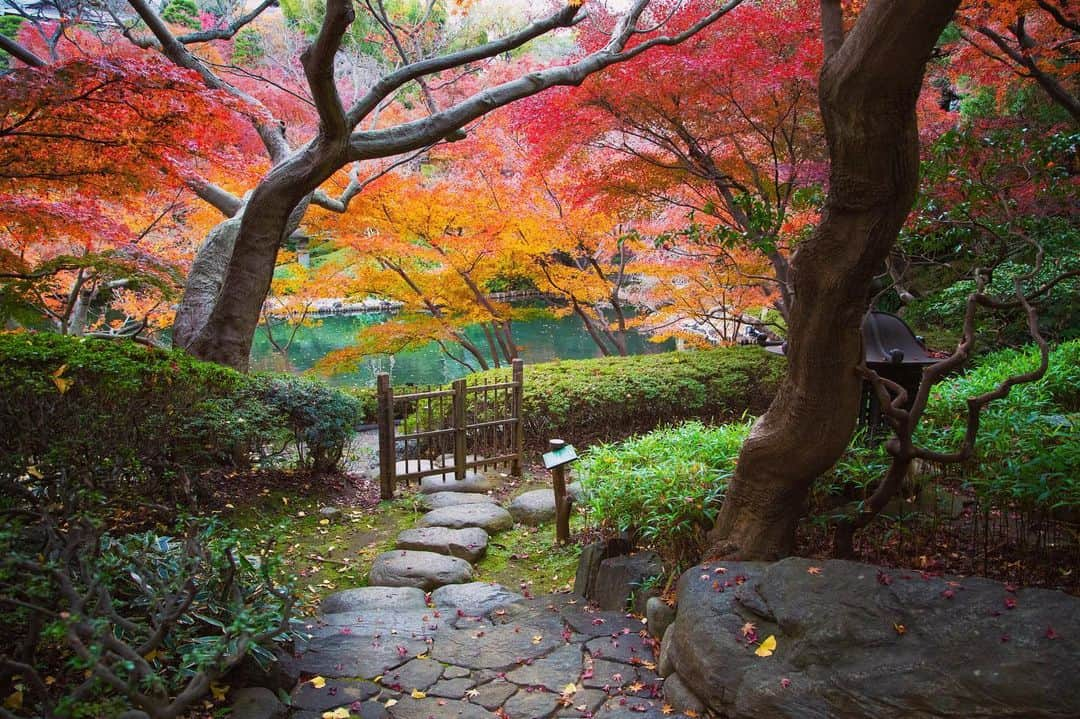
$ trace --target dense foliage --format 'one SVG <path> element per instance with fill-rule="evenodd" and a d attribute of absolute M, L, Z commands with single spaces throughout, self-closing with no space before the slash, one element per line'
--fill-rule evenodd
<path fill-rule="evenodd" d="M 612 445 L 601 445 L 590 450 L 579 469 L 590 514 L 603 530 L 634 531 L 639 540 L 659 551 L 672 566 L 696 557 L 703 547 L 704 531 L 713 519 L 749 425 L 738 423 L 709 427 L 693 422 L 675 428 L 665 428 Z M 1080 508 L 1080 485 L 1076 473 L 1080 460 L 1080 341 L 1074 340 L 1053 348 L 1047 374 L 1041 381 L 1015 387 L 1007 398 L 991 403 L 983 413 L 975 458 L 964 468 L 960 489 L 975 496 L 983 506 L 1047 513 Z M 934 389 L 917 441 L 942 451 L 954 449 L 962 439 L 967 398 L 990 390 L 1008 376 L 1032 369 L 1038 362 L 1037 349 L 1030 347 L 1020 350 L 1004 350 L 985 356 L 972 370 L 947 380 Z M 847 452 L 816 488 L 818 520 L 828 523 L 835 514 L 868 497 L 888 466 L 888 458 L 880 444 L 869 444 L 858 434 Z M 947 481 L 932 474 L 934 481 Z"/>
<path fill-rule="evenodd" d="M 652 547 L 662 555 L 670 568 L 683 567 L 699 558 L 705 546 L 706 531 L 712 526 L 742 443 L 750 427 L 749 421 L 708 428 L 699 422 L 689 422 L 680 426 L 663 428 L 616 444 L 598 445 L 590 449 L 577 470 L 584 490 L 587 510 L 602 529 L 609 531 L 630 532 L 637 541 Z"/>
<path fill-rule="evenodd" d="M 154 716 L 177 716 L 209 690 L 224 691 L 215 683 L 248 655 L 262 667 L 274 660 L 273 643 L 292 641 L 291 617 L 294 601 L 288 591 L 277 586 L 280 561 L 262 539 L 250 533 L 226 530 L 213 523 L 193 524 L 182 537 L 146 533 L 122 536 L 103 533 L 87 520 L 62 521 L 46 512 L 33 522 L 16 521 L 0 526 L 0 631 L 21 639 L 8 658 L 19 663 L 20 680 L 11 685 L 8 664 L 0 672 L 8 716 L 54 716 L 80 718 L 116 716 L 128 708 L 142 709 Z"/>
<path fill-rule="evenodd" d="M 686 419 L 720 420 L 737 418 L 745 413 L 760 413 L 768 406 L 783 370 L 783 359 L 754 347 L 727 347 L 705 350 L 579 360 L 565 360 L 525 366 L 523 413 L 527 442 L 545 446 L 548 439 L 558 437 L 579 443 L 594 439 L 613 440 L 653 428 L 663 423 Z M 507 381 L 509 369 L 498 369 L 474 375 L 476 383 Z"/>
<path fill-rule="evenodd" d="M 158 350 L 127 342 L 69 338 L 52 334 L 14 333 L 0 335 L 0 422 L 6 429 L 0 441 L 0 482 L 16 482 L 25 477 L 40 484 L 40 491 L 57 491 L 63 498 L 71 487 L 91 488 L 120 503 L 186 503 L 198 501 L 206 471 L 242 466 L 291 451 L 302 465 L 322 472 L 332 468 L 341 457 L 344 444 L 369 407 L 362 400 L 304 379 L 243 374 L 193 359 L 183 353 Z"/>

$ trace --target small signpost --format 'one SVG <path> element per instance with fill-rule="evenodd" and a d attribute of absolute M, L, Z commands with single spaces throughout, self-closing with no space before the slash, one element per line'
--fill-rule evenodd
<path fill-rule="evenodd" d="M 542 456 L 545 468 L 552 472 L 556 512 L 556 540 L 560 543 L 567 543 L 570 537 L 569 520 L 570 516 L 571 502 L 567 494 L 565 475 L 565 466 L 578 459 L 575 448 L 561 439 L 550 439 L 549 444 L 549 451 Z"/>

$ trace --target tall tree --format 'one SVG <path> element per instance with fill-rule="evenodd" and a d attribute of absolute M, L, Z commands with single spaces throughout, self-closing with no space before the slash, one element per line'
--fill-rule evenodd
<path fill-rule="evenodd" d="M 425 150 L 438 142 L 459 137 L 463 128 L 489 111 L 554 86 L 580 83 L 584 78 L 615 63 L 630 59 L 658 45 L 677 45 L 719 19 L 741 0 L 730 0 L 674 34 L 662 35 L 663 19 L 673 8 L 651 8 L 649 0 L 637 0 L 615 23 L 604 46 L 568 64 L 549 67 L 480 91 L 442 110 L 432 106 L 429 116 L 388 127 L 359 129 L 399 88 L 443 72 L 510 52 L 556 29 L 574 27 L 586 17 L 577 1 L 515 33 L 482 45 L 434 57 L 415 60 L 401 47 L 402 66 L 382 77 L 346 109 L 335 80 L 335 60 L 344 36 L 356 16 L 349 0 L 329 0 L 318 35 L 300 57 L 320 123 L 313 138 L 293 151 L 279 126 L 260 119 L 259 128 L 274 165 L 227 223 L 234 223 L 235 242 L 222 242 L 214 262 L 196 264 L 177 318 L 179 342 L 196 356 L 240 368 L 246 368 L 251 342 L 270 283 L 279 246 L 300 220 L 309 202 L 346 206 L 357 190 L 347 189 L 343 197 L 335 199 L 316 194 L 316 190 L 337 171 L 353 162 L 366 162 Z M 212 88 L 226 85 L 179 40 L 143 0 L 129 0 L 167 56 L 179 65 L 196 69 Z M 220 272 L 223 258 L 229 258 L 223 276 Z M 387 32 L 393 34 L 392 24 L 386 23 Z"/>
<path fill-rule="evenodd" d="M 919 148 L 916 106 L 926 66 L 938 39 L 959 5 L 959 0 L 869 0 L 847 34 L 840 0 L 821 0 L 821 11 L 825 58 L 820 77 L 819 99 L 830 156 L 829 187 L 821 221 L 810 237 L 800 245 L 791 263 L 796 299 L 790 311 L 787 374 L 770 408 L 755 424 L 740 453 L 735 473 L 711 536 L 713 554 L 761 559 L 778 558 L 792 551 L 797 523 L 812 483 L 840 457 L 854 432 L 860 391 L 861 323 L 868 307 L 871 282 L 884 263 L 913 204 L 918 186 Z"/>

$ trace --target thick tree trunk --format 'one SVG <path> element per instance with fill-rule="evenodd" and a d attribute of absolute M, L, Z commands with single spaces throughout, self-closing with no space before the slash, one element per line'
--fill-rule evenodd
<path fill-rule="evenodd" d="M 177 348 L 188 348 L 206 324 L 220 292 L 239 233 L 243 209 L 235 215 L 212 228 L 197 252 L 186 280 L 183 294 L 173 324 L 172 344 Z"/>
<path fill-rule="evenodd" d="M 253 192 L 242 213 L 237 237 L 220 290 L 204 325 L 198 330 L 186 348 L 197 357 L 243 370 L 247 369 L 252 341 L 272 279 L 278 251 L 283 240 L 298 224 L 306 208 L 310 194 L 335 171 L 345 163 L 345 138 L 334 145 L 314 143 L 302 149 L 272 169 Z"/>
<path fill-rule="evenodd" d="M 735 474 L 711 537 L 713 555 L 754 559 L 774 559 L 790 553 L 811 484 L 841 456 L 855 428 L 861 381 L 855 370 L 862 353 L 860 327 L 868 305 L 870 282 L 884 262 L 913 203 L 917 187 L 919 152 L 915 107 L 925 67 L 936 40 L 955 11 L 959 0 L 870 0 L 842 45 L 829 47 L 818 92 L 831 158 L 829 192 L 819 228 L 797 251 L 790 264 L 794 299 L 790 309 L 787 375 L 772 405 L 755 425 L 741 451 Z"/>

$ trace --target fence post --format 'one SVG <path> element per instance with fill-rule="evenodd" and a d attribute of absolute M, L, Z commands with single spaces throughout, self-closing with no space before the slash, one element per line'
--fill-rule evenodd
<path fill-rule="evenodd" d="M 390 382 L 390 374 L 380 372 L 377 376 L 377 416 L 379 436 L 380 496 L 381 500 L 389 500 L 393 498 L 395 487 L 395 453 L 393 403 L 393 392 Z"/>
<path fill-rule="evenodd" d="M 566 464 L 560 464 L 552 469 L 553 487 L 556 511 L 556 542 L 562 544 L 567 543 L 570 538 L 569 520 L 570 516 L 570 503 L 568 498 L 565 477 Z M 555 451 L 565 446 L 565 441 L 561 439 L 550 439 L 549 444 L 549 451 Z"/>
<path fill-rule="evenodd" d="M 452 385 L 453 393 L 454 456 L 454 470 L 456 480 L 464 480 L 466 456 L 466 399 L 467 383 L 465 379 L 454 380 Z"/>
<path fill-rule="evenodd" d="M 524 443 L 523 408 L 523 386 L 524 382 L 523 371 L 523 360 L 515 357 L 512 361 L 512 380 L 514 384 L 512 405 L 513 429 L 513 451 L 515 456 L 511 465 L 511 475 L 520 477 L 522 473 L 523 447 Z"/>

